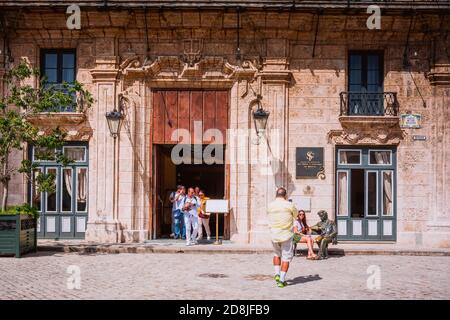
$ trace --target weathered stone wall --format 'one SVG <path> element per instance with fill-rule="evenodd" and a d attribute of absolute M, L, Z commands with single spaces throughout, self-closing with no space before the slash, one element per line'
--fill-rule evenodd
<path fill-rule="evenodd" d="M 93 92 L 96 102 L 88 112 L 88 126 L 94 131 L 90 139 L 89 186 L 90 194 L 88 239 L 110 241 L 141 241 L 150 236 L 152 221 L 151 89 L 157 87 L 226 88 L 230 90 L 230 128 L 254 131 L 249 107 L 259 91 L 263 97 L 263 106 L 272 112 L 267 127 L 280 130 L 279 163 L 281 170 L 274 176 L 262 173 L 259 165 L 230 165 L 231 239 L 242 242 L 263 243 L 267 237 L 265 209 L 277 185 L 287 185 L 292 196 L 309 196 L 312 200 L 312 213 L 308 214 L 310 224 L 316 221 L 315 211 L 326 208 L 334 217 L 335 187 L 335 145 L 328 138 L 329 131 L 342 129 L 339 119 L 339 93 L 347 88 L 347 52 L 351 49 L 370 49 L 385 50 L 385 91 L 398 92 L 401 113 L 410 112 L 423 114 L 423 128 L 407 130 L 398 147 L 397 241 L 402 244 L 425 246 L 449 246 L 450 225 L 449 184 L 449 83 L 433 86 L 425 74 L 435 69 L 438 76 L 446 73 L 436 66 L 448 65 L 449 40 L 443 38 L 443 30 L 449 30 L 449 20 L 430 15 L 418 15 L 412 22 L 407 54 L 412 64 L 410 73 L 402 67 L 404 49 L 411 20 L 409 16 L 382 16 L 382 30 L 367 30 L 365 16 L 318 15 L 306 13 L 258 11 L 241 12 L 240 46 L 243 59 L 250 61 L 255 68 L 253 77 L 243 79 L 230 75 L 225 67 L 215 72 L 223 77 L 208 79 L 194 76 L 190 79 L 175 78 L 167 72 L 171 64 L 154 64 L 158 57 L 172 56 L 184 63 L 191 62 L 183 53 L 189 49 L 185 40 L 200 40 L 200 61 L 209 57 L 222 57 L 232 66 L 240 66 L 236 56 L 237 34 L 237 13 L 232 11 L 165 10 L 148 12 L 145 19 L 143 11 L 82 11 L 82 30 L 66 30 L 64 13 L 46 10 L 30 11 L 25 13 L 7 12 L 10 28 L 9 40 L 12 57 L 16 60 L 25 57 L 34 65 L 38 65 L 40 48 L 77 48 L 77 79 Z M 325 179 L 295 179 L 295 148 L 303 146 L 325 146 Z M 114 148 L 114 140 L 109 136 L 104 114 L 118 104 L 120 92 L 126 96 L 126 122 Z M 243 144 L 228 146 L 229 155 L 267 153 L 249 139 Z M 414 134 L 427 136 L 427 141 L 411 141 Z M 12 199 L 17 200 L 22 190 L 16 188 Z M 13 185 L 22 185 L 21 177 L 16 176 Z M 374 131 L 373 143 L 380 144 Z M 148 47 L 148 64 L 144 64 Z"/>

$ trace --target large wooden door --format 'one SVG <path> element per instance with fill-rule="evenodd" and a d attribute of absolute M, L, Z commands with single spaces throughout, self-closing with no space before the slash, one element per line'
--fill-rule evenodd
<path fill-rule="evenodd" d="M 213 91 L 209 90 L 205 91 L 161 90 L 157 90 L 153 92 L 153 144 L 175 144 L 179 142 L 181 138 L 175 129 L 185 129 L 190 133 L 191 141 L 184 143 L 207 144 L 213 142 L 203 134 L 209 129 L 218 129 L 222 135 L 222 142 L 216 140 L 215 142 L 226 144 L 226 132 L 228 125 L 228 91 Z M 199 124 L 201 124 L 201 129 L 199 130 Z"/>

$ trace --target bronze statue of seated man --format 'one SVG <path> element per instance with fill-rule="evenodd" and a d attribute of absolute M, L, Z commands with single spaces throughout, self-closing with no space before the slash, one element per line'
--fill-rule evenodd
<path fill-rule="evenodd" d="M 337 230 L 336 225 L 334 221 L 328 219 L 328 215 L 325 210 L 321 210 L 317 213 L 320 218 L 322 220 L 310 228 L 319 235 L 315 240 L 319 246 L 319 251 L 317 259 L 328 259 L 328 244 L 330 243 L 337 244 Z"/>

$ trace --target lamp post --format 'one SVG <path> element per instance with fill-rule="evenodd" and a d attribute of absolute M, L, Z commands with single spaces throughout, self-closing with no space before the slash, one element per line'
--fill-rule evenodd
<path fill-rule="evenodd" d="M 263 136 L 266 129 L 267 121 L 270 114 L 270 112 L 263 109 L 262 106 L 261 102 L 258 98 L 257 103 L 258 107 L 257 108 L 253 113 L 253 118 L 256 132 L 257 136 L 256 144 L 259 144 L 260 142 L 261 137 Z"/>

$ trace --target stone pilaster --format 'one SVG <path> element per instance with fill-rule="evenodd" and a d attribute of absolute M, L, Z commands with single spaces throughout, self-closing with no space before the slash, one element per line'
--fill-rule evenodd
<path fill-rule="evenodd" d="M 85 240 L 104 242 L 122 242 L 122 228 L 118 218 L 118 169 L 119 161 L 118 157 L 119 139 L 114 140 L 111 136 L 108 128 L 105 113 L 113 110 L 116 103 L 116 86 L 118 71 L 118 58 L 115 53 L 115 39 L 105 39 L 96 40 L 96 67 L 91 72 L 96 102 L 94 109 L 92 122 L 96 129 L 89 144 L 89 185 L 90 195 L 89 214 Z"/>
<path fill-rule="evenodd" d="M 262 70 L 259 74 L 262 88 L 262 103 L 264 109 L 270 112 L 265 136 L 260 141 L 259 145 L 251 144 L 250 149 L 251 155 L 259 160 L 257 164 L 252 164 L 250 173 L 251 193 L 251 222 L 250 243 L 255 244 L 270 244 L 270 238 L 266 213 L 268 204 L 274 200 L 276 188 L 282 186 L 288 188 L 291 179 L 287 170 L 288 156 L 288 114 L 289 98 L 288 91 L 292 76 L 289 70 L 289 63 L 287 57 L 288 41 L 280 40 L 269 40 L 267 44 L 268 56 L 264 62 Z"/>

